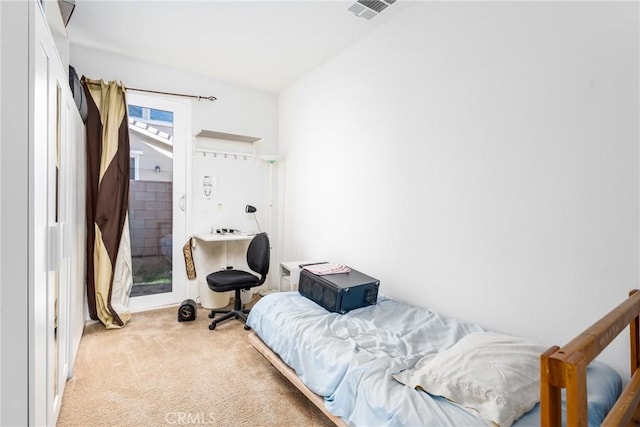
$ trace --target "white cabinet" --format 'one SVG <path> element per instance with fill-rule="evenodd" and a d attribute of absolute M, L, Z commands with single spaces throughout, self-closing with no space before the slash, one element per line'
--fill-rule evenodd
<path fill-rule="evenodd" d="M 0 359 L 0 425 L 55 425 L 65 385 L 77 350 L 78 328 L 83 325 L 82 296 L 84 273 L 83 251 L 84 231 L 84 172 L 83 167 L 84 139 L 83 125 L 72 98 L 66 73 L 46 22 L 40 1 L 31 0 L 27 2 L 0 2 L 0 30 L 3 43 L 0 65 L 1 116 L 0 179 L 1 236 L 0 243 L 0 332 L 2 355 Z M 57 2 L 46 2 L 47 7 L 57 7 Z"/>
<path fill-rule="evenodd" d="M 83 133 L 78 130 L 82 123 L 69 88 L 67 73 L 63 66 L 52 37 L 41 13 L 36 9 L 35 18 L 36 39 L 34 68 L 35 96 L 33 107 L 34 117 L 35 138 L 32 142 L 34 149 L 34 174 L 32 184 L 35 202 L 34 228 L 46 230 L 33 244 L 36 253 L 41 246 L 45 248 L 44 265 L 36 263 L 34 274 L 34 312 L 30 315 L 36 319 L 35 326 L 42 325 L 44 330 L 32 330 L 38 351 L 35 356 L 40 366 L 46 366 L 46 394 L 38 397 L 46 400 L 46 425 L 55 425 L 60 408 L 64 389 L 77 350 L 78 336 L 78 325 L 82 325 L 82 301 L 78 299 L 79 292 L 83 287 L 83 252 L 78 253 L 76 243 L 83 240 L 84 235 L 79 233 L 79 225 L 83 223 L 77 193 L 84 193 L 84 184 L 77 174 L 80 168 L 78 153 L 84 152 Z M 35 381 L 40 381 L 44 373 L 40 372 Z M 42 346 L 41 340 L 46 340 L 46 346 Z"/>

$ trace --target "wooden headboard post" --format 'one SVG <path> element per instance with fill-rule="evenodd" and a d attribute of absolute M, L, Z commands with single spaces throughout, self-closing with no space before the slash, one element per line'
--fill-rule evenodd
<path fill-rule="evenodd" d="M 638 358 L 640 357 L 639 350 L 640 343 L 639 340 L 639 316 L 636 316 L 630 324 L 630 358 L 631 368 L 630 372 L 632 376 L 636 371 L 640 365 L 640 361 Z M 638 290 L 634 289 L 629 292 L 629 297 L 633 296 Z"/>
<path fill-rule="evenodd" d="M 541 426 L 546 427 L 562 427 L 561 398 L 561 389 L 566 388 L 567 416 L 567 426 L 588 426 L 588 420 L 586 386 L 586 370 L 588 363 L 584 354 L 579 352 L 568 355 L 559 347 L 554 346 L 541 355 Z"/>
<path fill-rule="evenodd" d="M 561 389 L 566 388 L 566 425 L 572 427 L 588 426 L 587 385 L 586 371 L 588 365 L 628 326 L 630 326 L 631 380 L 603 422 L 601 426 L 626 426 L 640 418 L 640 369 L 640 341 L 639 337 L 640 327 L 640 292 L 632 290 L 627 299 L 563 347 L 554 346 L 541 355 L 540 368 L 540 384 L 541 426 L 546 427 L 562 427 L 561 400 Z"/>
<path fill-rule="evenodd" d="M 541 387 L 540 391 L 541 403 L 541 427 L 561 426 L 561 394 L 562 384 L 558 384 L 558 379 L 551 377 L 552 373 L 551 364 L 551 356 L 561 348 L 557 346 L 553 346 L 541 355 Z"/>

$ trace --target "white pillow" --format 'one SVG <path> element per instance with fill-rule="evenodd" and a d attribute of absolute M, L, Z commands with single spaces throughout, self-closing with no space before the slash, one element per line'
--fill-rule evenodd
<path fill-rule="evenodd" d="M 450 348 L 440 353 L 427 355 L 420 359 L 414 367 L 393 375 L 396 380 L 410 387 L 420 389 L 430 394 L 444 397 L 479 415 L 486 420 L 502 427 L 508 427 L 517 419 L 535 406 L 539 399 L 539 356 L 547 349 L 523 339 L 490 332 L 479 332 L 467 335 Z"/>

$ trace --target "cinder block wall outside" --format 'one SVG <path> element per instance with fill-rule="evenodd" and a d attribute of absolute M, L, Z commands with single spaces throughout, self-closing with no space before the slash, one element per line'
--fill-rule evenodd
<path fill-rule="evenodd" d="M 162 256 L 161 245 L 161 238 L 171 234 L 172 224 L 172 182 L 167 182 L 139 181 L 130 181 L 129 208 L 129 214 L 131 237 L 131 245 L 132 257 L 145 257 Z"/>

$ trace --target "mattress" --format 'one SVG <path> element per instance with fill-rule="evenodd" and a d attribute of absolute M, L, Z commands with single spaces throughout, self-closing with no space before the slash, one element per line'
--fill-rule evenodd
<path fill-rule="evenodd" d="M 257 302 L 251 310 L 247 323 L 268 346 L 289 366 L 295 371 L 303 383 L 316 394 L 324 397 L 327 409 L 350 425 L 359 426 L 486 426 L 485 422 L 452 402 L 406 386 L 393 379 L 392 375 L 414 366 L 423 355 L 445 350 L 469 333 L 484 331 L 479 325 L 444 316 L 427 309 L 412 306 L 380 295 L 377 304 L 351 311 L 344 315 L 330 312 L 296 292 L 285 292 L 267 295 Z M 595 362 L 588 367 L 589 424 L 598 427 L 620 393 L 622 384 L 619 374 L 603 363 Z M 538 405 L 513 424 L 518 427 L 540 426 Z"/>

